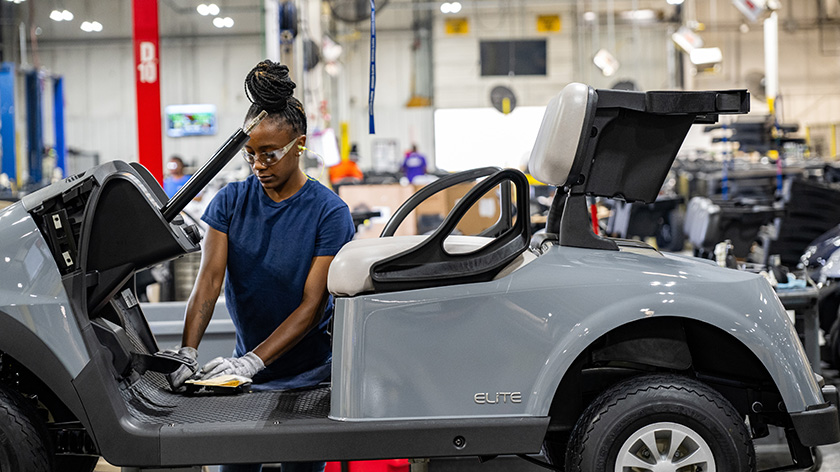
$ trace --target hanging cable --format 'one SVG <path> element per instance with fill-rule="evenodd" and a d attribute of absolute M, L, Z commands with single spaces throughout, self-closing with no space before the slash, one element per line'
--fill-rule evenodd
<path fill-rule="evenodd" d="M 721 120 L 722 124 L 722 139 L 723 147 L 722 166 L 721 191 L 723 200 L 729 200 L 729 182 L 728 173 L 731 162 L 730 163 L 729 142 L 729 133 L 728 120 Z"/>
<path fill-rule="evenodd" d="M 375 94 L 376 72 L 375 60 L 376 46 L 375 15 L 375 0 L 370 0 L 371 12 L 370 52 L 369 92 L 368 108 L 369 110 L 369 134 L 375 134 L 374 117 L 374 100 Z"/>

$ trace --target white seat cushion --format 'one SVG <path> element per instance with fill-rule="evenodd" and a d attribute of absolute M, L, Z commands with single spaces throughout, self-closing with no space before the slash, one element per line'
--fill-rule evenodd
<path fill-rule="evenodd" d="M 386 258 L 402 252 L 419 244 L 429 236 L 423 235 L 417 236 L 401 236 L 371 239 L 363 239 L 351 241 L 343 247 L 335 257 L 331 264 L 328 275 L 328 290 L 335 296 L 353 296 L 360 293 L 373 292 L 374 287 L 370 274 L 370 269 L 373 264 Z M 447 238 L 444 243 L 445 250 L 452 254 L 462 254 L 471 252 L 479 249 L 494 239 L 486 237 L 453 235 Z M 500 272 L 497 278 L 508 274 L 536 258 L 530 251 L 526 251 Z"/>

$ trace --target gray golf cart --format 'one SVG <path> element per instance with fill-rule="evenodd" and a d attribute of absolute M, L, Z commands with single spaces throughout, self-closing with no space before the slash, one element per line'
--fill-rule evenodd
<path fill-rule="evenodd" d="M 332 384 L 303 390 L 225 395 L 171 393 L 163 376 L 184 360 L 160 351 L 134 294 L 133 275 L 137 270 L 199 249 L 199 233 L 178 216 L 180 210 L 245 143 L 248 129 L 238 131 L 171 201 L 142 166 L 112 161 L 31 194 L 0 212 L 0 469 L 4 471 L 90 470 L 98 455 L 117 465 L 147 468 L 226 463 L 476 456 L 485 459 L 512 453 L 571 471 L 642 470 L 738 471 L 756 468 L 752 439 L 768 434 L 769 424 L 784 428 L 796 468 L 811 465 L 810 447 L 840 441 L 836 391 L 814 375 L 787 314 L 768 284 L 756 275 L 717 267 L 699 259 L 663 254 L 640 242 L 606 239 L 593 234 L 584 202 L 587 195 L 652 202 L 691 124 L 716 122 L 718 114 L 748 112 L 747 91 L 697 92 L 625 92 L 570 84 L 549 104 L 529 165 L 538 180 L 558 186 L 545 233 L 530 238 L 528 183 L 521 171 L 482 168 L 443 178 L 420 191 L 399 209 L 379 239 L 351 241 L 336 257 L 329 273 L 329 289 L 336 299 Z M 421 200 L 449 186 L 481 178 L 430 236 L 391 237 L 400 222 Z M 452 234 L 469 207 L 484 196 L 498 192 L 502 211 L 498 223 L 476 237 Z"/>

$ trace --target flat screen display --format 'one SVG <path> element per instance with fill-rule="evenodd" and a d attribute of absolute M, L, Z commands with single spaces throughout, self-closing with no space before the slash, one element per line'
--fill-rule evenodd
<path fill-rule="evenodd" d="M 542 39 L 536 40 L 488 41 L 480 41 L 481 76 L 507 76 L 512 72 L 515 76 L 526 75 L 547 75 L 547 51 L 546 40 Z"/>
<path fill-rule="evenodd" d="M 209 104 L 186 104 L 184 105 L 171 105 L 165 107 L 166 125 L 166 132 L 168 137 L 177 137 L 211 135 L 217 134 L 217 119 L 216 106 Z"/>

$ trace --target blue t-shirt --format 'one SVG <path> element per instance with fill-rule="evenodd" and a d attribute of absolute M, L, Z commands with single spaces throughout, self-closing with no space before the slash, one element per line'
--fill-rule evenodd
<path fill-rule="evenodd" d="M 163 188 L 167 196 L 171 199 L 184 184 L 190 179 L 191 175 L 184 175 L 178 178 L 168 177 L 164 178 Z"/>
<path fill-rule="evenodd" d="M 213 198 L 202 218 L 209 226 L 228 235 L 228 252 L 225 291 L 226 305 L 236 329 L 236 345 L 234 354 L 239 357 L 252 350 L 269 336 L 300 304 L 312 259 L 317 256 L 333 256 L 354 236 L 355 228 L 347 206 L 334 192 L 310 178 L 296 194 L 279 203 L 267 196 L 257 178 L 251 174 L 245 181 L 229 183 Z M 297 344 L 254 377 L 254 389 L 295 388 L 314 385 L 329 377 L 331 361 L 330 339 L 327 330 L 333 310 L 333 302 L 330 296 L 322 321 Z"/>

